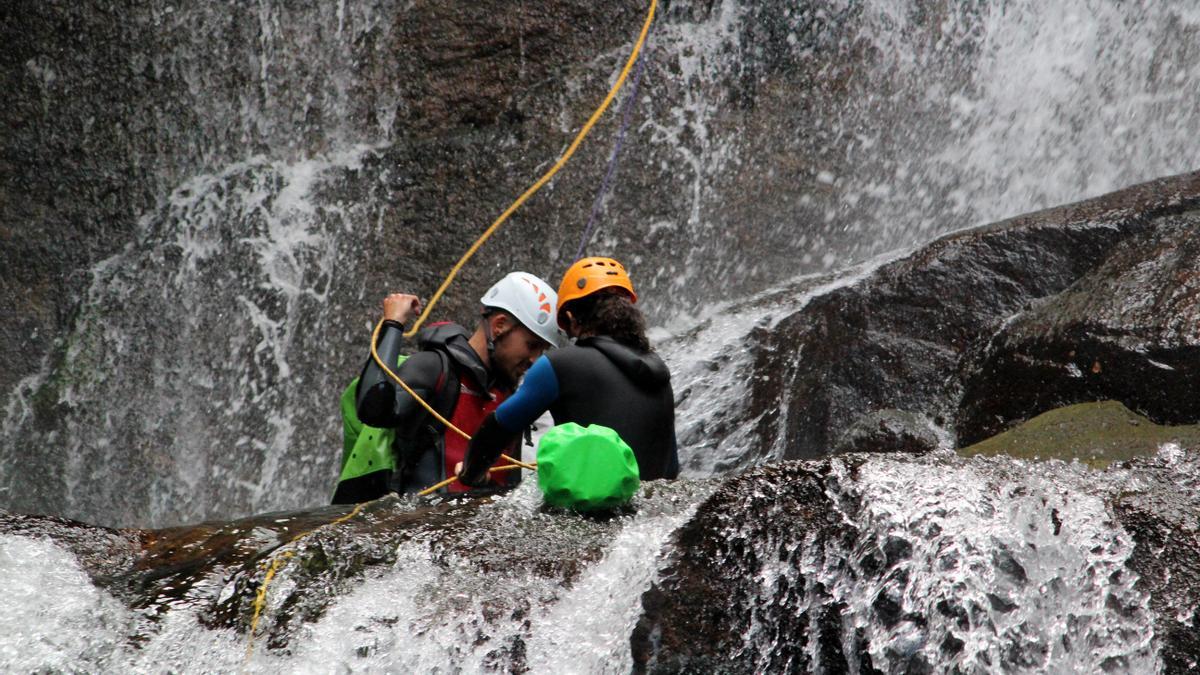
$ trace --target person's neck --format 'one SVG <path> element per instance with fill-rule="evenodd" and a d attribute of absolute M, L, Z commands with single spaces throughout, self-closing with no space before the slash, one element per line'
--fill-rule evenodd
<path fill-rule="evenodd" d="M 476 353 L 486 368 L 490 371 L 491 367 L 488 349 L 487 348 L 487 339 L 484 330 L 484 326 L 479 326 L 469 339 L 469 343 Z"/>

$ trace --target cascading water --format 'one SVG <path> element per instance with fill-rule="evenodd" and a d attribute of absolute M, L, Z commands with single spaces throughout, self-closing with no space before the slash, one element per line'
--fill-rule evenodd
<path fill-rule="evenodd" d="M 49 447 L 36 461 L 65 484 L 64 511 L 114 523 L 180 522 L 215 514 L 245 513 L 311 504 L 314 496 L 275 488 L 287 480 L 321 485 L 329 476 L 309 473 L 327 463 L 312 453 L 338 444 L 326 417 L 301 413 L 329 408 L 330 393 L 311 374 L 321 355 L 329 352 L 327 332 L 314 329 L 333 320 L 331 298 L 340 269 L 352 264 L 341 237 L 361 216 L 364 206 L 320 200 L 321 189 L 340 174 L 358 171 L 369 148 L 356 148 L 333 158 L 288 164 L 258 158 L 231 166 L 220 175 L 196 177 L 173 192 L 162 211 L 144 218 L 137 242 L 93 269 L 93 283 L 59 371 L 51 379 L 60 411 L 72 422 L 64 435 L 90 440 L 95 451 L 82 454 L 74 444 L 58 443 L 55 431 L 43 437 Z M 14 489 L 23 472 L 15 471 L 7 476 Z M 121 476 L 127 480 L 93 480 Z"/>
<path fill-rule="evenodd" d="M 874 666 L 888 673 L 910 670 L 923 661 L 942 671 L 951 665 L 966 671 L 1156 672 L 1149 598 L 1136 589 L 1136 577 L 1124 568 L 1134 543 L 1119 527 L 1098 494 L 1096 473 L 1074 466 L 1060 466 L 1040 474 L 1028 466 L 1007 462 L 957 464 L 882 462 L 868 463 L 852 483 L 844 475 L 835 477 L 835 489 L 847 490 L 863 511 L 853 516 L 862 537 L 852 551 L 812 556 L 801 553 L 798 570 L 822 583 L 829 598 L 848 607 L 843 619 L 846 645 L 863 630 Z M 782 569 L 763 573 L 764 587 L 772 584 L 792 570 Z M 887 571 L 882 577 L 874 567 L 882 562 Z M 1128 475 L 1112 481 L 1120 489 Z"/>
<path fill-rule="evenodd" d="M 214 576 L 191 597 L 136 610 L 91 583 L 71 554 L 46 539 L 0 536 L 0 594 L 14 602 L 0 645 L 0 667 L 9 670 L 500 670 L 628 672 L 642 593 L 669 567 L 674 533 L 705 509 L 715 476 L 782 451 L 751 452 L 752 434 L 724 423 L 748 388 L 743 339 L 812 299 L 857 281 L 896 254 L 946 232 L 1195 168 L 1200 127 L 1200 10 L 1154 2 L 1116 5 L 1101 2 L 833 3 L 815 7 L 726 1 L 672 4 L 655 29 L 640 104 L 592 252 L 628 258 L 675 379 L 685 482 L 640 497 L 636 514 L 602 522 L 543 514 L 532 485 L 471 515 L 461 528 L 399 543 L 388 565 L 327 586 L 334 600 L 304 620 L 282 623 L 303 575 L 287 564 L 274 582 L 251 658 L 244 631 L 208 625 L 200 606 L 235 588 Z M 72 328 L 38 371 L 17 383 L 0 419 L 0 508 L 57 514 L 115 526 L 161 526 L 325 503 L 338 459 L 336 396 L 359 367 L 377 294 L 399 281 L 432 287 L 450 259 L 556 150 L 628 46 L 616 43 L 547 74 L 495 114 L 519 128 L 490 129 L 487 114 L 450 131 L 429 120 L 445 113 L 444 83 L 376 92 L 357 60 L 398 31 L 388 17 L 421 17 L 384 2 L 281 18 L 282 9 L 264 1 L 256 35 L 242 36 L 254 62 L 251 98 L 204 98 L 221 84 L 194 44 L 181 62 L 196 110 L 223 138 L 159 177 L 170 184 L 150 212 L 134 214 L 131 241 L 95 265 Z M 828 545 L 782 525 L 732 568 L 751 570 L 753 619 L 733 638 L 748 669 L 883 670 L 1152 672 L 1161 669 L 1149 601 L 1127 565 L 1134 545 L 1111 511 L 1110 498 L 1131 486 L 1179 484 L 1195 499 L 1192 466 L 1163 457 L 1165 467 L 1099 472 L 1072 465 L 953 458 L 833 460 L 824 493 L 853 538 Z M 599 139 L 585 158 L 501 237 L 449 306 L 462 309 L 506 260 L 552 278 L 574 246 L 604 154 Z M 581 556 L 577 575 L 497 570 L 463 552 L 491 547 L 513 558 L 548 541 L 555 556 Z M 529 110 L 541 114 L 534 132 L 559 134 L 535 143 L 518 127 Z M 421 239 L 424 220 L 452 223 L 454 232 Z M 797 619 L 827 627 L 790 644 Z M 229 152 L 231 129 L 254 146 L 244 156 Z M 180 11 L 173 26 L 221 22 Z M 525 73 L 525 35 L 512 47 Z M 442 69 L 472 55 L 430 59 Z M 744 524 L 728 523 L 723 535 L 736 540 Z"/>
<path fill-rule="evenodd" d="M 205 628 L 204 609 L 208 602 L 230 596 L 232 584 L 202 582 L 182 597 L 164 598 L 160 606 L 133 611 L 94 587 L 70 555 L 51 544 L 20 537 L 0 537 L 1 587 L 18 604 L 13 629 L 22 617 L 46 617 L 13 630 L 0 650 L 6 670 L 36 670 L 42 666 L 70 670 L 174 671 L 194 669 L 275 672 L 336 668 L 420 672 L 445 668 L 596 672 L 620 672 L 629 670 L 628 638 L 639 612 L 639 595 L 629 590 L 647 587 L 660 562 L 664 542 L 712 488 L 703 482 L 656 486 L 638 498 L 635 513 L 600 519 L 542 512 L 540 494 L 530 481 L 504 499 L 482 506 L 466 521 L 423 533 L 396 548 L 393 566 L 356 578 L 315 621 L 276 632 L 276 617 L 293 611 L 296 567 L 285 566 L 272 584 L 255 641 L 240 631 Z M 75 627 L 58 620 L 67 610 L 77 613 Z M 23 643 L 57 645 L 64 649 L 24 649 Z M 53 583 L 53 593 L 41 598 L 36 590 Z M 290 647 L 278 650 L 280 639 Z"/>

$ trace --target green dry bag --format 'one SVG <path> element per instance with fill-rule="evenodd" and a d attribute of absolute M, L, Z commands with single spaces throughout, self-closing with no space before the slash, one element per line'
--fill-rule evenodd
<path fill-rule="evenodd" d="M 611 508 L 627 503 L 640 486 L 639 468 L 632 450 L 613 429 L 599 425 L 591 425 L 585 428 L 575 423 L 565 423 L 549 430 L 540 440 L 537 457 L 538 484 L 547 502 L 552 505 L 584 511 Z"/>

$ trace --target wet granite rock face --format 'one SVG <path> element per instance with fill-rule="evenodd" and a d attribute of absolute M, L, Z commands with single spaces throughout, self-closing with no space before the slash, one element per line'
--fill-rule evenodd
<path fill-rule="evenodd" d="M 257 155 L 288 161 L 358 144 L 395 144 L 401 163 L 428 166 L 430 171 L 399 175 L 400 189 L 381 203 L 402 206 L 414 197 L 403 188 L 419 185 L 430 205 L 448 200 L 472 201 L 468 222 L 477 223 L 502 208 L 498 194 L 460 195 L 477 182 L 496 181 L 441 149 L 422 147 L 431 140 L 484 152 L 477 162 L 492 161 L 501 175 L 527 175 L 559 147 L 562 132 L 552 133 L 563 103 L 553 86 L 543 90 L 535 84 L 578 76 L 601 92 L 607 72 L 587 72 L 578 65 L 626 44 L 645 10 L 642 2 L 610 3 L 601 8 L 572 0 L 515 9 L 505 2 L 412 6 L 388 0 L 341 6 L 318 3 L 174 6 L 169 3 L 51 3 L 17 0 L 0 12 L 0 32 L 7 46 L 0 58 L 0 79 L 8 96 L 0 117 L 0 177 L 0 354 L 9 366 L 0 373 L 2 391 L 35 369 L 57 335 L 67 327 L 88 281 L 87 269 L 133 240 L 139 218 L 162 204 L 183 181 Z M 422 209 L 423 226 L 412 232 L 394 225 L 389 230 L 424 240 L 442 234 L 442 213 Z M 513 198 L 514 185 L 503 181 L 495 191 Z M 479 228 L 454 227 L 465 239 Z M 416 276 L 426 285 L 439 275 Z"/>
<path fill-rule="evenodd" d="M 382 167 L 363 176 L 379 193 L 355 185 L 329 203 L 371 196 L 371 212 L 358 216 L 344 246 L 356 252 L 350 269 L 366 291 L 338 295 L 340 320 L 356 320 L 388 288 L 407 287 L 428 294 L 469 243 L 559 155 L 602 96 L 631 46 L 649 5 L 641 0 L 597 4 L 575 0 L 523 5 L 497 0 L 450 5 L 378 0 L 356 3 L 197 4 L 13 1 L 0 10 L 0 81 L 7 96 L 0 118 L 0 292 L 0 393 L 34 372 L 72 326 L 95 265 L 138 239 L 139 220 L 161 208 L 184 182 L 253 158 L 290 162 L 365 144 L 386 149 Z M 853 95 L 837 36 L 856 32 L 855 12 L 832 17 L 819 12 L 792 31 L 779 22 L 787 3 L 774 0 L 742 8 L 704 0 L 661 3 L 639 105 L 628 139 L 620 179 L 606 203 L 603 248 L 663 255 L 693 248 L 698 226 L 719 245 L 693 252 L 693 263 L 717 272 L 680 285 L 678 266 L 639 280 L 646 290 L 745 292 L 778 275 L 762 258 L 788 261 L 796 222 L 817 221 L 822 202 L 798 208 L 788 196 L 797 180 L 812 186 L 840 153 L 779 121 L 781 110 L 802 121 L 818 103 L 834 108 Z M 458 317 L 496 276 L 517 266 L 552 277 L 575 250 L 613 144 L 620 115 L 602 117 L 590 141 L 540 198 L 532 201 L 490 244 L 486 263 L 466 268 L 461 291 L 448 297 L 445 316 Z M 765 199 L 739 199 L 726 218 L 697 222 L 703 190 L 757 193 Z M 787 158 L 786 172 L 744 172 L 735 156 Z M 645 293 L 648 308 L 670 308 L 663 292 Z M 818 163 L 796 161 L 814 147 L 830 155 Z M 833 62 L 838 76 L 828 86 L 818 81 Z M 688 31 L 703 31 L 710 43 L 697 45 Z M 742 232 L 726 227 L 727 220 L 746 224 Z M 680 167 L 679 150 L 695 162 Z M 759 238 L 771 243 L 748 249 Z"/>
<path fill-rule="evenodd" d="M 939 442 L 936 434 L 929 421 L 920 416 L 900 410 L 881 410 L 862 415 L 842 434 L 834 448 L 834 454 L 861 452 L 901 452 L 909 454 L 921 454 L 937 449 Z"/>
<path fill-rule="evenodd" d="M 303 505 L 325 497 L 338 460 L 330 399 L 359 369 L 381 296 L 402 288 L 427 295 L 474 238 L 532 179 L 601 97 L 646 12 L 642 1 L 596 5 L 572 1 L 518 7 L 502 2 L 434 6 L 379 0 L 367 3 L 282 3 L 178 6 L 155 2 L 116 8 L 104 3 L 13 2 L 0 11 L 0 31 L 7 46 L 0 58 L 0 79 L 9 95 L 0 117 L 0 229 L 0 416 L 5 424 L 0 456 L 5 508 L 125 525 L 167 524 Z M 545 226 L 577 204 L 589 204 L 616 122 L 612 114 L 597 125 L 595 151 L 572 165 L 583 170 L 555 186 L 562 198 L 531 204 L 529 220 L 493 238 L 483 264 L 469 266 L 435 318 L 470 321 L 484 287 L 514 267 L 549 275 L 550 251 L 575 245 L 581 229 Z M 302 464 L 297 492 L 277 490 L 270 504 L 251 504 L 237 488 L 265 464 L 260 450 L 235 451 L 234 483 L 200 488 L 223 494 L 183 496 L 151 477 L 171 473 L 169 452 L 212 429 L 208 444 L 226 447 L 240 438 L 265 448 L 278 433 L 263 418 L 297 414 L 289 464 Z M 64 463 L 22 449 L 63 447 L 49 438 L 72 436 L 70 452 L 139 479 L 73 505 Z M 279 385 L 289 377 L 254 348 L 242 351 L 238 343 L 277 342 L 313 396 L 298 401 Z M 111 457 L 96 417 L 109 419 L 122 448 L 142 448 Z M 286 214 L 287 187 L 303 190 L 314 173 L 304 212 Z M 182 509 L 146 520 L 149 503 L 166 492 Z M 133 419 L 142 415 L 173 421 L 198 414 L 185 433 Z M 280 259 L 254 242 L 283 249 L 286 281 L 270 278 Z M 240 392 L 269 390 L 257 406 L 239 406 Z M 107 405 L 142 397 L 133 416 Z M 281 223 L 300 239 L 280 242 L 273 233 Z M 356 161 L 338 165 L 337 157 L 359 148 Z M 176 411 L 157 411 L 155 401 L 176 401 Z M 223 354 L 215 359 L 196 354 L 210 345 Z M 194 399 L 183 389 L 216 387 Z M 182 466 L 205 454 L 184 450 Z"/>
<path fill-rule="evenodd" d="M 943 428 L 953 428 L 966 381 L 968 400 L 986 401 L 1004 383 L 976 378 L 961 368 L 964 357 L 975 352 L 1009 321 L 1040 300 L 1059 295 L 1098 269 L 1136 235 L 1175 241 L 1200 205 L 1200 172 L 1155 181 L 1086 201 L 947 236 L 911 254 L 812 299 L 799 310 L 769 327 L 754 327 L 745 340 L 753 361 L 748 400 L 729 411 L 725 426 L 753 425 L 758 457 L 813 458 L 829 454 L 840 435 L 862 415 L 885 409 L 900 409 L 924 416 Z M 1175 297 L 1163 290 L 1164 298 L 1192 298 L 1185 258 L 1176 253 L 1160 274 L 1126 286 L 1115 307 L 1151 292 L 1173 274 L 1183 283 Z M 1146 364 L 1155 373 L 1190 372 L 1181 359 L 1169 359 L 1174 371 Z M 1122 375 L 1135 380 L 1146 374 L 1127 368 Z M 1200 397 L 1192 397 L 1178 406 L 1193 406 Z"/>
<path fill-rule="evenodd" d="M 1200 421 L 1200 236 L 1200 212 L 1191 211 L 1158 220 L 1153 228 L 1120 242 L 1102 263 L 1061 292 L 1042 299 L 1007 322 L 990 341 L 976 349 L 964 363 L 964 395 L 955 423 L 960 445 L 969 445 L 1002 431 L 1013 423 L 1066 404 L 1113 399 L 1161 424 L 1189 424 Z"/>

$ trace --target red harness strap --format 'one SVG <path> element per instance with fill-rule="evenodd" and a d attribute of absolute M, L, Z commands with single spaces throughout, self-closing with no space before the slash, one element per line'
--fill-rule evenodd
<path fill-rule="evenodd" d="M 476 391 L 462 381 L 458 399 L 451 420 L 452 424 L 460 429 L 467 430 L 477 430 L 486 416 L 494 411 L 508 395 L 494 388 L 490 397 Z M 464 460 L 469 442 L 456 433 L 447 429 L 444 434 L 444 470 L 446 479 L 453 476 L 456 464 Z M 510 484 L 510 471 L 491 474 L 493 481 L 502 485 Z M 460 482 L 456 481 L 447 486 L 450 492 L 458 493 L 470 491 Z M 493 465 L 498 467 L 509 463 L 501 458 Z"/>

